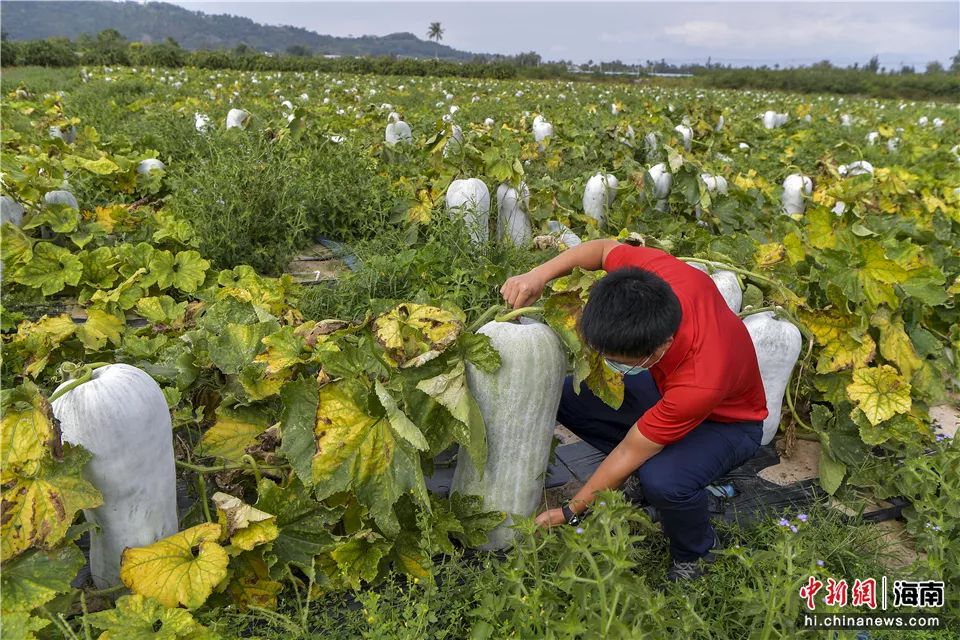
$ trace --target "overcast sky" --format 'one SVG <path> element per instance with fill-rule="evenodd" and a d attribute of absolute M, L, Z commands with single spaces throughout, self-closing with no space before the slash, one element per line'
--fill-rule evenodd
<path fill-rule="evenodd" d="M 209 13 L 242 15 L 264 24 L 288 24 L 335 36 L 383 35 L 406 30 L 424 38 L 429 21 L 440 21 L 444 29 L 443 43 L 466 51 L 511 54 L 534 49 L 546 59 L 565 59 L 581 62 L 619 59 L 627 63 L 664 58 L 672 62 L 704 61 L 710 55 L 714 61 L 735 64 L 807 64 L 827 58 L 838 64 L 864 63 L 875 53 L 887 68 L 907 64 L 921 66 L 934 58 L 944 63 L 960 49 L 960 2 L 705 2 L 427 2 L 251 2 L 236 0 L 229 2 L 174 2 L 181 6 Z"/>

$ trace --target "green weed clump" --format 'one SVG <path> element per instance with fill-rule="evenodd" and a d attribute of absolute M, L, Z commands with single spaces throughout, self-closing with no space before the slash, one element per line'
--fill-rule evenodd
<path fill-rule="evenodd" d="M 430 222 L 419 227 L 388 229 L 373 239 L 360 241 L 352 248 L 358 260 L 358 270 L 343 273 L 334 285 L 305 287 L 298 306 L 308 319 L 335 318 L 361 320 L 368 311 L 389 307 L 393 303 L 406 300 L 435 305 L 453 304 L 465 311 L 470 320 L 491 306 L 503 302 L 499 290 L 507 278 L 525 271 L 548 259 L 552 254 L 519 249 L 507 244 L 493 242 L 475 245 L 461 221 L 448 218 L 444 212 L 435 212 Z"/>
<path fill-rule="evenodd" d="M 822 632 L 801 629 L 797 623 L 806 607 L 797 592 L 810 576 L 851 580 L 889 575 L 883 564 L 886 552 L 881 532 L 873 525 L 846 523 L 837 512 L 821 507 L 748 525 L 722 528 L 723 549 L 703 579 L 675 585 L 664 582 L 668 559 L 666 540 L 643 511 L 628 505 L 619 491 L 603 492 L 591 516 L 578 528 L 537 529 L 530 518 L 520 522 L 517 545 L 507 553 L 475 554 L 463 552 L 437 560 L 433 579 L 417 579 L 392 573 L 367 590 L 329 595 L 308 604 L 302 595 L 281 599 L 288 604 L 280 612 L 211 612 L 206 624 L 224 633 L 263 638 L 368 638 L 405 640 L 412 638 L 469 638 L 473 640 L 508 638 L 594 639 L 659 638 L 730 640 L 745 638 L 817 638 Z M 895 637 L 930 638 L 945 636 L 917 631 Z M 856 632 L 837 632 L 836 639 L 856 639 Z M 818 603 L 818 611 L 840 611 Z"/>
<path fill-rule="evenodd" d="M 396 203 L 396 196 L 388 180 L 378 175 L 372 163 L 355 148 L 347 144 L 336 144 L 312 131 L 305 131 L 295 139 L 271 139 L 268 134 L 249 130 L 212 131 L 197 137 L 190 162 L 180 163 L 171 172 L 172 195 L 168 205 L 192 224 L 199 242 L 199 250 L 218 268 L 232 268 L 241 264 L 251 265 L 261 274 L 280 275 L 297 252 L 322 236 L 348 242 L 373 235 L 384 228 Z"/>

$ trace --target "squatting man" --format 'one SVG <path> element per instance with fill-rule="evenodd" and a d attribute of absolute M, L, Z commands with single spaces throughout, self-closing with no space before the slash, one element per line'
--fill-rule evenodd
<path fill-rule="evenodd" d="M 709 275 L 659 250 L 622 244 L 613 240 L 592 240 L 566 251 L 526 273 L 509 278 L 500 289 L 505 301 L 516 309 L 538 300 L 549 280 L 570 274 L 574 267 L 608 272 L 593 287 L 576 325 L 583 342 L 602 356 L 606 366 L 624 377 L 624 399 L 620 408 L 615 410 L 582 386 L 579 394 L 574 393 L 572 375 L 565 379 L 557 420 L 606 456 L 587 483 L 564 506 L 539 513 L 535 521 L 542 527 L 578 523 L 599 490 L 620 488 L 632 473 L 640 483 L 644 500 L 658 511 L 673 561 L 666 577 L 672 581 L 699 577 L 720 543 L 710 522 L 706 486 L 750 458 L 760 446 L 763 420 L 767 415 L 765 396 L 754 347 L 742 321 L 728 307 Z"/>

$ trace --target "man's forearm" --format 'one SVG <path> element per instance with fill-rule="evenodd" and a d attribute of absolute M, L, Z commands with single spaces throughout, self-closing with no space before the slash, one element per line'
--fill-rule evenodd
<path fill-rule="evenodd" d="M 589 503 L 593 501 L 595 493 L 602 490 L 619 488 L 634 471 L 650 458 L 659 453 L 663 446 L 653 442 L 641 434 L 633 425 L 626 437 L 601 463 L 587 482 L 571 500 L 571 509 L 578 513 L 584 511 Z"/>
<path fill-rule="evenodd" d="M 600 239 L 585 242 L 571 249 L 564 251 L 550 260 L 531 270 L 542 277 L 545 282 L 570 274 L 575 267 L 580 267 L 586 270 L 597 270 L 602 268 L 603 253 L 606 246 L 615 241 Z"/>

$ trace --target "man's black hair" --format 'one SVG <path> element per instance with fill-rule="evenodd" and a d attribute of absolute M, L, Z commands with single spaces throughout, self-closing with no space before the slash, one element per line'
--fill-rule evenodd
<path fill-rule="evenodd" d="M 679 301 L 668 283 L 652 272 L 634 267 L 626 267 L 609 273 L 592 286 L 587 304 L 583 308 L 578 327 L 581 337 L 591 348 L 600 353 L 640 358 L 649 356 L 678 330 L 682 315 Z"/>

